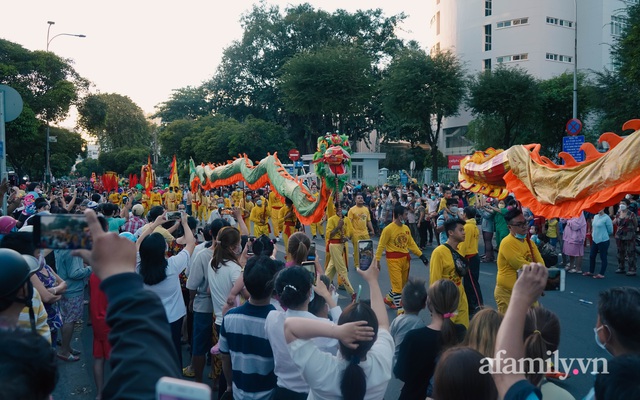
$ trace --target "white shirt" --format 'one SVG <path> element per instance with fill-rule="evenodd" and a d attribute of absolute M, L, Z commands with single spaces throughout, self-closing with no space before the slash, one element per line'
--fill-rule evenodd
<path fill-rule="evenodd" d="M 176 255 L 171 257 L 167 260 L 168 264 L 166 268 L 167 277 L 160 283 L 153 285 L 145 285 L 145 288 L 157 294 L 160 298 L 164 307 L 169 322 L 171 323 L 186 315 L 186 309 L 182 295 L 179 278 L 179 273 L 186 269 L 189 264 L 190 259 L 190 255 L 187 250 L 183 250 Z"/>
<path fill-rule="evenodd" d="M 223 318 L 222 314 L 222 310 L 226 304 L 227 298 L 236 281 L 242 275 L 242 267 L 233 261 L 227 261 L 224 263 L 220 264 L 220 268 L 216 271 L 212 268 L 208 268 L 208 279 L 211 298 L 214 312 L 216 317 L 215 324 L 221 327 Z"/>
<path fill-rule="evenodd" d="M 271 311 L 266 318 L 265 327 L 266 335 L 271 346 L 274 357 L 274 362 L 275 366 L 274 371 L 277 377 L 277 383 L 279 387 L 288 389 L 298 393 L 309 393 L 309 386 L 302 376 L 300 371 L 291 358 L 284 334 L 284 322 L 287 317 L 299 317 L 325 321 L 326 319 L 317 317 L 307 311 L 301 311 L 289 309 L 285 312 L 281 311 Z M 329 353 L 333 355 L 337 354 L 339 344 L 338 340 L 330 338 L 319 337 L 312 339 L 316 346 L 322 351 Z M 337 321 L 342 311 L 339 307 L 334 307 L 331 311 L 331 316 Z"/>
<path fill-rule="evenodd" d="M 301 371 L 305 381 L 309 384 L 310 392 L 307 400 L 322 399 L 342 399 L 340 387 L 344 371 L 349 363 L 339 355 L 335 356 L 323 352 L 309 340 L 299 339 L 289 343 L 289 352 L 294 362 Z M 361 361 L 360 365 L 364 371 L 366 378 L 366 393 L 364 399 L 369 400 L 378 400 L 383 398 L 392 375 L 392 364 L 394 348 L 394 343 L 389 331 L 380 328 L 376 342 L 366 355 L 366 360 Z"/>
<path fill-rule="evenodd" d="M 213 253 L 212 248 L 204 248 L 203 246 L 197 255 L 192 256 L 191 271 L 188 277 L 186 284 L 187 289 L 197 291 L 196 295 L 194 299 L 193 308 L 194 312 L 211 314 L 213 311 L 213 307 L 210 295 L 208 291 L 209 286 L 208 279 L 208 269 L 211 269 L 210 264 Z"/>

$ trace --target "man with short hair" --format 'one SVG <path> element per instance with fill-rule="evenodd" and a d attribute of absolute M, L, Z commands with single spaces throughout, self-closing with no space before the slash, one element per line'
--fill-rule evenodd
<path fill-rule="evenodd" d="M 371 221 L 371 216 L 368 207 L 364 207 L 364 199 L 361 193 L 355 197 L 356 205 L 350 208 L 347 215 L 351 222 L 352 227 L 351 238 L 354 249 L 354 263 L 356 268 L 359 268 L 359 254 L 358 241 L 363 240 L 369 240 L 371 235 L 373 235 L 373 227 Z"/>
<path fill-rule="evenodd" d="M 494 291 L 494 295 L 498 310 L 501 314 L 505 314 L 510 301 L 512 290 L 517 278 L 517 271 L 525 265 L 532 263 L 540 263 L 544 265 L 543 259 L 536 245 L 530 241 L 527 235 L 529 227 L 527 222 L 520 209 L 514 207 L 506 213 L 504 217 L 510 233 L 502 241 L 499 248 L 497 263 L 497 268 L 496 286 Z"/>
<path fill-rule="evenodd" d="M 408 280 L 410 267 L 410 251 L 419 257 L 426 266 L 429 261 L 419 248 L 413 239 L 409 229 L 404 223 L 407 217 L 407 211 L 405 207 L 397 203 L 393 210 L 393 222 L 384 228 L 381 234 L 375 257 L 379 262 L 384 251 L 386 251 L 387 264 L 391 285 L 391 289 L 384 299 L 385 304 L 392 309 L 397 309 L 398 316 L 404 312 L 401 303 L 401 293 Z"/>
<path fill-rule="evenodd" d="M 231 392 L 235 400 L 254 399 L 270 399 L 277 384 L 274 368 L 273 353 L 265 332 L 265 321 L 268 314 L 276 308 L 270 303 L 273 287 L 273 278 L 282 267 L 282 263 L 265 256 L 250 258 L 244 270 L 243 275 L 244 284 L 250 295 L 249 300 L 241 306 L 230 310 L 225 316 L 222 323 L 220 334 L 219 349 L 222 354 L 223 370 L 227 383 L 226 391 Z"/>
<path fill-rule="evenodd" d="M 463 284 L 463 277 L 458 274 L 458 268 L 466 266 L 466 261 L 462 255 L 456 251 L 460 243 L 464 242 L 465 236 L 464 222 L 456 218 L 451 218 L 445 222 L 444 229 L 448 239 L 435 249 L 431 256 L 429 285 L 433 285 L 437 281 L 441 279 L 446 279 L 452 281 L 457 287 L 460 294 L 459 302 L 456 314 L 450 319 L 456 324 L 461 324 L 468 328 L 469 324 L 469 313 L 468 304 Z"/>

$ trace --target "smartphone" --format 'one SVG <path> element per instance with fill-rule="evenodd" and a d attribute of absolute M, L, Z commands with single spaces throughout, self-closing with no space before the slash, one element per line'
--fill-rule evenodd
<path fill-rule="evenodd" d="M 308 253 L 307 260 L 308 261 L 315 261 L 316 257 L 316 246 L 315 242 L 311 242 Z"/>
<path fill-rule="evenodd" d="M 46 215 L 34 215 L 33 239 L 36 246 L 40 248 L 63 250 L 88 249 L 92 249 L 92 240 L 86 217 L 82 214 L 50 214 Z"/>
<path fill-rule="evenodd" d="M 316 275 L 315 262 L 313 261 L 306 261 L 301 264 L 301 266 L 309 272 L 311 276 L 311 281 L 313 285 L 315 285 L 316 279 Z"/>
<path fill-rule="evenodd" d="M 256 239 L 255 236 L 248 236 L 248 240 L 247 241 L 246 246 L 248 246 L 247 253 L 248 256 L 252 256 L 254 255 L 252 247 Z"/>
<path fill-rule="evenodd" d="M 370 267 L 373 260 L 374 253 L 373 252 L 373 240 L 359 240 L 357 246 L 358 244 L 359 258 L 359 269 L 365 271 Z"/>
<path fill-rule="evenodd" d="M 548 277 L 547 282 L 545 286 L 545 291 L 557 291 L 564 292 L 565 290 L 566 273 L 565 269 L 555 268 L 548 268 Z M 517 274 L 518 278 L 519 278 L 523 269 L 518 269 Z"/>
<path fill-rule="evenodd" d="M 166 219 L 169 220 L 177 220 L 181 219 L 181 216 L 182 212 L 180 211 L 172 211 L 166 213 Z"/>
<path fill-rule="evenodd" d="M 156 383 L 156 400 L 211 400 L 211 390 L 209 386 L 205 384 L 167 377 L 163 377 Z"/>

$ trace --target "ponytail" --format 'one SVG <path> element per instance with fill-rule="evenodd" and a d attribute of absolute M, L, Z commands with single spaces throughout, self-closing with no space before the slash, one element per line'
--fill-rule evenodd
<path fill-rule="evenodd" d="M 447 279 L 442 279 L 437 281 L 428 288 L 428 299 L 429 307 L 431 311 L 441 315 L 443 317 L 443 321 L 440 333 L 443 351 L 458 344 L 459 342 L 455 325 L 451 319 L 454 315 L 458 307 L 460 296 L 457 286 L 451 281 Z"/>
<path fill-rule="evenodd" d="M 354 355 L 344 371 L 340 386 L 341 392 L 343 399 L 363 400 L 366 393 L 366 376 L 363 369 L 359 366 L 359 357 Z"/>

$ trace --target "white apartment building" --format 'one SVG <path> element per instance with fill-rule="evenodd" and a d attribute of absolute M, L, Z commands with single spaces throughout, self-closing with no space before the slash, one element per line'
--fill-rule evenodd
<path fill-rule="evenodd" d="M 547 79 L 567 71 L 572 72 L 576 61 L 578 70 L 585 73 L 611 68 L 610 50 L 616 36 L 620 34 L 625 20 L 626 8 L 631 1 L 613 0 L 429 0 L 430 29 L 427 43 L 428 49 L 449 49 L 459 56 L 468 72 L 474 73 L 493 68 L 500 63 L 520 66 L 538 79 Z M 463 137 L 472 115 L 462 107 L 459 116 L 447 119 L 444 124 L 439 145 L 445 155 L 466 154 L 471 151 L 471 143 Z M 577 33 L 577 60 L 574 53 Z"/>

